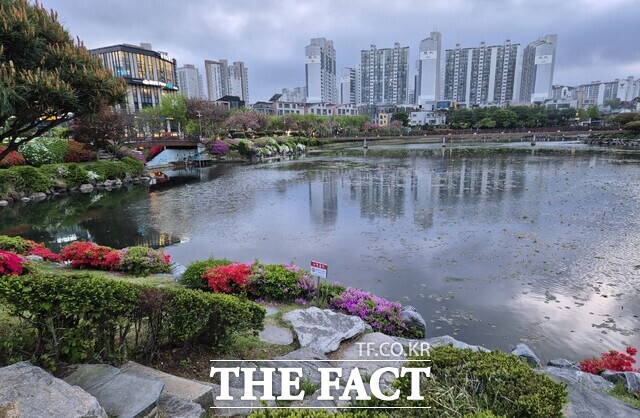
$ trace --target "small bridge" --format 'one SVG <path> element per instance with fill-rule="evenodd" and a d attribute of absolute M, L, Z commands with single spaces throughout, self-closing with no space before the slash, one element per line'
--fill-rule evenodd
<path fill-rule="evenodd" d="M 169 148 L 196 148 L 200 143 L 199 139 L 195 139 L 189 138 L 190 139 L 170 138 L 153 138 L 151 139 L 145 139 L 139 140 L 129 141 L 125 143 L 126 145 L 137 148 L 150 148 L 159 146 Z"/>

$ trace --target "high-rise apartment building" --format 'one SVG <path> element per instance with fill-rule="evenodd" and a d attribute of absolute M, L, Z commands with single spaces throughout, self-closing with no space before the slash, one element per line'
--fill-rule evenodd
<path fill-rule="evenodd" d="M 336 53 L 332 42 L 323 38 L 312 38 L 310 44 L 305 47 L 305 63 L 307 98 L 307 103 L 328 103 L 335 104 L 337 101 L 336 86 Z"/>
<path fill-rule="evenodd" d="M 186 64 L 184 66 L 177 69 L 178 85 L 180 91 L 184 93 L 186 97 L 191 99 L 194 98 L 200 99 L 204 97 L 203 85 L 203 81 L 198 69 L 194 65 Z"/>
<path fill-rule="evenodd" d="M 244 64 L 244 62 L 240 61 L 236 61 L 229 67 L 230 85 L 229 91 L 231 96 L 237 96 L 246 103 L 249 103 L 248 71 Z"/>
<path fill-rule="evenodd" d="M 207 86 L 208 99 L 211 101 L 215 101 L 224 96 L 229 94 L 228 71 L 228 66 L 225 60 L 217 61 L 205 60 L 205 75 Z"/>
<path fill-rule="evenodd" d="M 513 44 L 508 40 L 502 45 L 488 46 L 483 42 L 477 48 L 461 48 L 459 44 L 453 49 L 446 50 L 445 55 L 444 88 L 444 100 L 457 101 L 459 105 L 468 107 L 476 105 L 495 104 L 501 104 L 515 102 L 519 96 L 520 74 L 519 68 L 522 60 L 521 48 L 519 44 Z"/>
<path fill-rule="evenodd" d="M 635 98 L 640 96 L 640 80 L 635 80 L 632 76 L 622 80 L 618 79 L 612 81 L 604 82 L 597 81 L 577 86 L 575 90 L 575 94 L 578 99 L 578 104 L 580 107 L 599 106 L 605 105 L 608 101 L 618 99 L 622 102 L 627 102 L 631 101 Z"/>
<path fill-rule="evenodd" d="M 227 60 L 222 59 L 217 61 L 205 60 L 205 75 L 207 83 L 208 100 L 215 101 L 226 95 L 237 96 L 243 101 L 248 103 L 249 99 L 248 70 L 241 61 L 234 62 L 230 67 Z"/>
<path fill-rule="evenodd" d="M 339 104 L 356 104 L 356 70 L 353 68 L 343 68 L 341 71 L 341 75 L 339 89 Z"/>
<path fill-rule="evenodd" d="M 393 104 L 408 104 L 408 87 L 409 69 L 408 65 L 409 53 L 409 47 L 401 47 L 399 43 L 395 43 L 393 48 L 376 49 L 376 45 L 371 45 L 370 50 L 361 50 L 361 99 L 363 104 L 368 105 Z"/>
<path fill-rule="evenodd" d="M 156 106 L 160 101 L 163 94 L 178 91 L 175 59 L 170 58 L 166 52 L 153 51 L 150 44 L 146 43 L 139 46 L 125 44 L 115 45 L 91 50 L 90 52 L 101 59 L 105 67 L 111 70 L 114 76 L 123 77 L 127 85 L 127 97 L 123 107 L 130 112 L 136 112 L 141 109 Z"/>
<path fill-rule="evenodd" d="M 434 103 L 440 99 L 441 85 L 441 34 L 438 32 L 431 32 L 430 36 L 420 42 L 419 57 L 417 64 L 417 74 L 415 84 L 415 104 L 422 105 L 428 103 Z"/>
<path fill-rule="evenodd" d="M 540 38 L 526 46 L 524 53 L 522 67 L 522 78 L 520 94 L 520 102 L 541 102 L 552 97 L 552 92 L 553 78 L 556 54 L 557 35 L 551 34 Z"/>

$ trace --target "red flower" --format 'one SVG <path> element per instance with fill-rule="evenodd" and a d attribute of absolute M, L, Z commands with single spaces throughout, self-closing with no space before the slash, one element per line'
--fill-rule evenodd
<path fill-rule="evenodd" d="M 39 256 L 46 260 L 59 262 L 61 260 L 60 255 L 56 254 L 52 252 L 41 244 L 34 243 L 34 246 L 31 247 L 29 251 L 29 255 L 34 255 Z"/>
<path fill-rule="evenodd" d="M 219 266 L 207 269 L 202 277 L 207 280 L 210 288 L 217 293 L 240 293 L 247 289 L 248 284 L 248 280 L 251 275 L 250 267 L 245 264 L 236 263 L 226 266 Z"/>
<path fill-rule="evenodd" d="M 118 266 L 120 262 L 120 257 L 118 251 L 109 247 L 101 246 L 88 242 L 77 241 L 69 245 L 62 249 L 61 256 L 62 260 L 67 261 L 71 261 L 71 266 L 75 268 L 87 268 L 103 270 L 115 270 Z"/>
<path fill-rule="evenodd" d="M 611 350 L 607 353 L 602 353 L 600 359 L 594 357 L 586 359 L 580 362 L 580 367 L 583 372 L 599 375 L 605 370 L 629 372 L 634 371 L 633 366 L 636 362 L 634 357 L 637 353 L 637 349 L 632 347 L 626 347 L 626 353 L 621 353 L 615 350 Z"/>
<path fill-rule="evenodd" d="M 0 276 L 9 275 L 20 275 L 24 273 L 23 266 L 26 265 L 26 260 L 15 254 L 4 250 L 0 250 Z"/>

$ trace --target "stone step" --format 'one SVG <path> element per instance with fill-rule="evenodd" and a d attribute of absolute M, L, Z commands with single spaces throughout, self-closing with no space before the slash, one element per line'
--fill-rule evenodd
<path fill-rule="evenodd" d="M 173 395 L 163 394 L 158 403 L 158 418 L 201 418 L 205 416 L 205 409 L 200 405 L 196 403 L 186 401 L 183 399 Z"/>
<path fill-rule="evenodd" d="M 108 414 L 123 418 L 141 418 L 156 415 L 156 406 L 164 388 L 164 382 L 158 379 L 141 376 L 127 371 L 121 371 L 111 366 L 99 364 L 98 365 L 84 364 L 75 367 L 75 371 L 64 379 L 68 383 L 79 387 L 95 397 Z"/>
<path fill-rule="evenodd" d="M 273 325 L 265 325 L 264 330 L 260 332 L 259 337 L 261 341 L 272 344 L 279 345 L 288 345 L 292 344 L 294 340 L 292 332 L 287 328 L 285 328 Z"/>
<path fill-rule="evenodd" d="M 175 396 L 185 401 L 195 403 L 200 405 L 205 409 L 213 406 L 213 389 L 210 385 L 176 376 L 130 361 L 122 366 L 122 372 L 128 372 L 143 377 L 156 379 L 164 383 L 164 389 L 163 394 Z"/>

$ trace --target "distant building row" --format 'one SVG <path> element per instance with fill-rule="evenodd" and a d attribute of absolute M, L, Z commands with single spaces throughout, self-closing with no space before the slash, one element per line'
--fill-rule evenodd
<path fill-rule="evenodd" d="M 409 47 L 403 47 L 397 43 L 391 48 L 378 48 L 372 44 L 368 50 L 361 50 L 360 64 L 352 68 L 343 68 L 336 83 L 335 60 L 336 53 L 332 42 L 322 38 L 314 38 L 305 50 L 306 95 L 304 100 L 309 103 L 350 103 L 359 105 L 412 104 L 433 104 L 442 100 L 454 102 L 460 107 L 543 102 L 551 97 L 556 50 L 557 35 L 547 35 L 522 48 L 520 44 L 512 44 L 509 39 L 502 45 L 487 46 L 483 41 L 479 47 L 463 48 L 459 45 L 442 53 L 441 33 L 433 32 L 420 43 L 419 55 L 416 65 L 417 73 L 411 90 L 409 76 Z"/>
<path fill-rule="evenodd" d="M 611 107 L 617 103 L 631 102 L 640 96 L 640 80 L 630 76 L 625 79 L 616 79 L 612 81 L 605 82 L 595 81 L 590 83 L 574 86 L 554 85 L 552 89 L 552 98 L 546 102 L 547 107 L 564 108 L 587 108 L 593 106 L 603 107 L 607 106 Z"/>
<path fill-rule="evenodd" d="M 207 94 L 205 95 L 203 78 L 199 71 L 194 65 L 186 64 L 178 69 L 175 59 L 170 58 L 166 52 L 154 51 L 150 44 L 143 43 L 139 46 L 124 44 L 94 49 L 91 52 L 102 60 L 103 64 L 112 71 L 115 76 L 124 78 L 127 83 L 128 96 L 125 106 L 130 111 L 137 111 L 144 108 L 156 106 L 160 101 L 164 92 L 175 92 L 179 90 L 185 93 L 188 98 L 205 98 L 214 101 L 227 97 L 236 97 L 239 103 L 249 103 L 248 71 L 243 62 L 237 61 L 230 65 L 224 60 L 213 61 L 205 60 L 205 71 Z"/>

